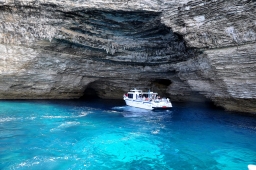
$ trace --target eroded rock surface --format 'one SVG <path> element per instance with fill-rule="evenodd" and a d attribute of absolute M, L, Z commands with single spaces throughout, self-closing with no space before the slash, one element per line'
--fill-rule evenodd
<path fill-rule="evenodd" d="M 121 98 L 122 94 L 134 87 L 157 91 L 162 95 L 168 96 L 173 101 L 185 101 L 190 100 L 195 101 L 212 100 L 216 104 L 230 110 L 255 113 L 256 107 L 256 23 L 256 2 L 252 0 L 229 1 L 219 0 L 210 1 L 200 0 L 191 1 L 185 0 L 173 0 L 169 1 L 161 0 L 113 0 L 75 1 L 71 0 L 63 2 L 50 0 L 40 1 L 0 1 L 0 99 L 67 99 L 84 97 L 94 95 L 104 98 L 116 99 Z"/>

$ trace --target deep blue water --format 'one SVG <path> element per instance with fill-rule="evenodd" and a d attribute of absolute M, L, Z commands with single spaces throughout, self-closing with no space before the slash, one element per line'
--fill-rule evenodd
<path fill-rule="evenodd" d="M 150 111 L 128 107 L 121 101 L 72 101 L 67 100 L 61 101 L 28 101 L 0 101 L 0 169 L 33 169 L 40 170 L 63 169 L 77 170 L 82 169 L 95 170 L 121 169 L 142 170 L 148 170 L 152 169 L 167 170 L 246 170 L 248 164 L 256 164 L 256 117 L 228 112 L 214 108 L 206 104 L 185 103 L 185 104 L 173 103 L 174 107 L 171 111 Z"/>

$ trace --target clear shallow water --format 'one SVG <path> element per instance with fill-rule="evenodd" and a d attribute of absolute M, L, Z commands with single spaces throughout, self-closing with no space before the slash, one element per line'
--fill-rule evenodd
<path fill-rule="evenodd" d="M 154 169 L 179 170 L 240 170 L 247 169 L 247 164 L 256 164 L 256 118 L 223 111 L 203 104 L 181 104 L 175 103 L 172 111 L 150 111 L 128 107 L 121 101 L 67 101 L 0 101 L 0 169 L 89 169 L 121 169 L 144 170 Z"/>

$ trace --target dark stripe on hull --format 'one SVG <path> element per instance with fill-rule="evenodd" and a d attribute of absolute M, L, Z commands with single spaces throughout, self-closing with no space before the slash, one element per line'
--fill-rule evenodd
<path fill-rule="evenodd" d="M 173 107 L 153 107 L 153 110 L 169 110 Z"/>

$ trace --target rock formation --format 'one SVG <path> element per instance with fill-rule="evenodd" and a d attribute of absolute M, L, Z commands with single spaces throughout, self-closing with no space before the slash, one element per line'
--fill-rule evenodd
<path fill-rule="evenodd" d="M 44 0 L 0 0 L 0 99 L 70 99 L 96 95 L 102 98 L 117 99 L 122 97 L 123 93 L 135 87 L 145 89 L 151 89 L 169 97 L 173 101 L 195 101 L 210 100 L 228 110 L 256 113 L 256 19 L 256 2 L 252 0 L 196 0 L 192 1 L 184 0 L 84 0 L 77 1 L 73 0 L 64 1 Z"/>

